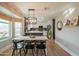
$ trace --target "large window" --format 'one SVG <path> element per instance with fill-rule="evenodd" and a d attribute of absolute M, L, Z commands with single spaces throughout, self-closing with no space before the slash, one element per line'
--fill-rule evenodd
<path fill-rule="evenodd" d="M 10 37 L 10 22 L 6 20 L 2 19 L 0 19 L 0 39 L 2 39 Z"/>
<path fill-rule="evenodd" d="M 20 36 L 21 34 L 21 30 L 22 24 L 18 22 L 15 22 L 15 36 Z"/>

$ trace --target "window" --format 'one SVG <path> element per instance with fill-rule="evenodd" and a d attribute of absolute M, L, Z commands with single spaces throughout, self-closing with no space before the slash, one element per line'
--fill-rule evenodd
<path fill-rule="evenodd" d="M 21 23 L 17 22 L 15 22 L 15 36 L 20 36 L 21 34 L 21 27 L 22 27 Z"/>
<path fill-rule="evenodd" d="M 6 20 L 2 19 L 0 19 L 0 39 L 2 39 L 10 37 L 10 22 Z"/>

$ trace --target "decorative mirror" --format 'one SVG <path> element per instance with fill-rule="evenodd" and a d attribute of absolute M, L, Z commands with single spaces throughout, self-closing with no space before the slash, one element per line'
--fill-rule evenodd
<path fill-rule="evenodd" d="M 62 30 L 63 26 L 63 23 L 60 19 L 57 23 L 57 28 L 58 30 Z"/>

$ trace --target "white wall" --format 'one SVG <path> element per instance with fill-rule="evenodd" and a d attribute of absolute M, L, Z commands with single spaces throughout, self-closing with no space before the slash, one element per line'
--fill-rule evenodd
<path fill-rule="evenodd" d="M 52 19 L 47 17 L 46 17 L 42 19 L 39 19 L 38 18 L 37 22 L 38 23 L 32 26 L 34 28 L 38 28 L 39 26 L 43 26 L 43 28 L 47 28 L 47 24 L 48 26 L 50 23 L 51 27 L 51 31 L 53 32 L 52 29 Z M 47 35 L 47 31 L 43 31 L 43 34 L 46 35 Z M 30 30 L 31 27 L 29 26 L 28 26 Z M 42 20 L 40 21 L 38 21 L 38 20 Z M 52 38 L 53 38 L 53 37 L 52 36 Z"/>
<path fill-rule="evenodd" d="M 33 25 L 33 27 L 37 28 L 41 25 L 43 25 L 43 27 L 47 28 L 45 27 L 48 27 L 46 26 L 50 24 L 52 27 L 52 19 L 46 17 L 42 19 L 37 19 L 37 24 Z M 39 21 L 40 20 L 42 21 Z"/>
<path fill-rule="evenodd" d="M 79 55 L 79 26 L 77 27 L 65 27 L 65 25 L 61 31 L 59 31 L 58 32 L 57 27 L 56 28 L 56 42 L 63 48 L 72 55 Z M 61 15 L 59 18 L 63 19 L 62 20 L 62 21 L 66 19 Z M 73 16 L 77 15 L 77 17 L 79 12 L 75 13 L 77 14 L 72 14 L 72 16 Z M 56 27 L 57 26 L 57 23 L 58 19 L 57 17 L 56 23 Z M 76 12 L 75 10 L 74 12 Z M 70 15 L 70 17 L 71 17 L 71 16 Z M 68 16 L 68 18 L 69 18 L 69 17 Z"/>
<path fill-rule="evenodd" d="M 56 40 L 70 51 L 67 52 L 72 53 L 72 55 L 79 55 L 79 27 L 75 27 L 74 29 L 73 28 L 71 29 L 71 28 L 63 28 L 63 30 L 62 31 L 58 31 L 58 30 L 56 32 Z M 70 52 L 71 51 L 71 52 Z"/>

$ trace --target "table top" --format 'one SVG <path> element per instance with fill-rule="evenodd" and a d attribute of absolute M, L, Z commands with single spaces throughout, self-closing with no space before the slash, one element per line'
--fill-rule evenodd
<path fill-rule="evenodd" d="M 45 36 L 37 36 L 33 37 L 27 36 L 19 36 L 12 39 L 13 40 L 47 40 L 49 39 Z"/>
<path fill-rule="evenodd" d="M 43 31 L 28 31 L 30 32 L 25 32 L 28 33 L 43 33 Z"/>

